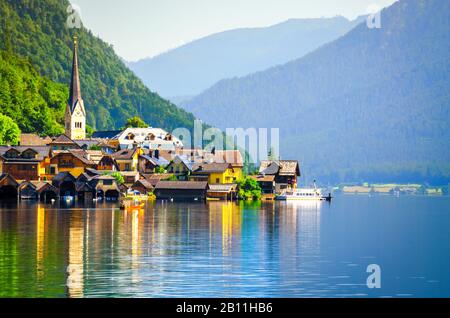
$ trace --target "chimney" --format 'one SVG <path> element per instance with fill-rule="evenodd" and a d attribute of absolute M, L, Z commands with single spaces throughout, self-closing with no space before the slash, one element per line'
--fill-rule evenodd
<path fill-rule="evenodd" d="M 154 155 L 155 153 L 155 158 L 158 159 L 159 159 L 159 149 L 156 149 Z"/>

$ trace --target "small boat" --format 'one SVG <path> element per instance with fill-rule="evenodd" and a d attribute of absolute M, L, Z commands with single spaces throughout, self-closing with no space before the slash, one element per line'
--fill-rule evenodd
<path fill-rule="evenodd" d="M 149 199 L 148 195 L 144 194 L 142 194 L 138 191 L 128 190 L 128 191 L 125 196 L 125 198 L 130 199 L 137 201 L 144 201 Z"/>
<path fill-rule="evenodd" d="M 327 197 L 323 195 L 321 189 L 317 188 L 315 180 L 313 188 L 298 188 L 285 190 L 282 194 L 276 197 L 276 200 L 283 200 L 288 201 L 292 200 L 313 201 L 323 201 L 325 200 L 330 202 L 332 198 L 330 193 Z"/>
<path fill-rule="evenodd" d="M 120 209 L 128 211 L 137 210 L 143 209 L 145 206 L 145 202 L 141 200 L 125 199 L 124 199 L 120 201 Z"/>

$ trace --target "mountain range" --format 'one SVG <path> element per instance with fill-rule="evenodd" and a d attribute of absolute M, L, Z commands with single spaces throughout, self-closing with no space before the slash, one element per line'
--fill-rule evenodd
<path fill-rule="evenodd" d="M 359 23 L 363 17 L 350 21 L 343 17 L 336 17 L 332 18 L 304 19 L 293 19 L 269 27 L 236 29 L 214 34 L 197 40 L 152 58 L 128 63 L 129 67 L 139 76 L 148 87 L 152 87 L 163 96 L 177 102 L 198 94 L 223 78 L 245 75 L 296 59 L 343 35 Z"/>
<path fill-rule="evenodd" d="M 69 29 L 66 24 L 69 0 L 44 0 L 40 1 L 30 0 L 0 0 L 0 50 L 7 52 L 3 61 L 16 61 L 12 64 L 16 69 L 4 66 L 3 70 L 8 76 L 0 77 L 0 83 L 4 91 L 5 99 L 0 98 L 0 112 L 6 112 L 14 118 L 20 117 L 22 109 L 33 109 L 33 113 L 39 114 L 43 121 L 56 123 L 47 130 L 38 122 L 30 119 L 20 121 L 20 128 L 25 132 L 36 132 L 44 134 L 63 130 L 63 114 L 69 92 L 61 93 L 61 85 L 53 85 L 43 98 L 38 86 L 47 82 L 39 78 L 44 77 L 54 83 L 59 83 L 68 86 L 70 80 L 73 43 L 73 36 L 78 35 L 81 89 L 87 112 L 87 121 L 89 125 L 98 130 L 116 129 L 122 127 L 128 118 L 139 115 L 150 125 L 171 130 L 177 127 L 193 128 L 193 115 L 179 108 L 148 89 L 142 82 L 123 62 L 115 53 L 111 46 L 92 34 L 87 28 Z M 52 100 L 52 116 L 47 110 L 43 100 Z M 33 75 L 29 76 L 23 73 L 24 69 L 33 70 Z M 14 96 L 12 100 L 7 100 L 7 95 Z M 31 77 L 33 81 L 15 79 L 26 79 Z M 39 98 L 28 98 L 33 95 Z M 28 66 L 23 60 L 28 61 Z"/>
<path fill-rule="evenodd" d="M 305 175 L 330 182 L 367 180 L 374 181 L 399 181 L 404 182 L 426 180 L 436 183 L 450 182 L 450 5 L 449 1 L 429 0 L 401 0 L 381 11 L 381 28 L 370 28 L 363 22 L 343 36 L 294 61 L 243 77 L 222 80 L 183 105 L 200 118 L 220 128 L 233 127 L 280 127 L 281 157 L 300 160 Z"/>

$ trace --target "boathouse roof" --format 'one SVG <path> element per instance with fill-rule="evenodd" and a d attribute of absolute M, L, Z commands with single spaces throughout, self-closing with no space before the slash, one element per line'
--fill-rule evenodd
<path fill-rule="evenodd" d="M 198 181 L 161 181 L 159 182 L 158 182 L 155 188 L 156 189 L 178 190 L 204 190 L 208 189 L 208 182 Z"/>

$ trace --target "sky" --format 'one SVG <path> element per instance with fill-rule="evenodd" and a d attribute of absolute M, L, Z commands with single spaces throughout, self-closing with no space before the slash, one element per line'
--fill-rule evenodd
<path fill-rule="evenodd" d="M 397 0 L 242 0 L 70 0 L 72 4 L 78 5 L 81 10 L 81 17 L 84 25 L 103 40 L 113 45 L 117 54 L 128 61 L 135 61 L 147 57 L 151 57 L 205 36 L 227 30 L 248 27 L 261 27 L 268 26 L 294 18 L 311 18 L 330 17 L 341 15 L 349 19 L 353 19 L 359 15 L 368 13 L 369 8 L 374 7 L 382 8 L 390 5 Z"/>

